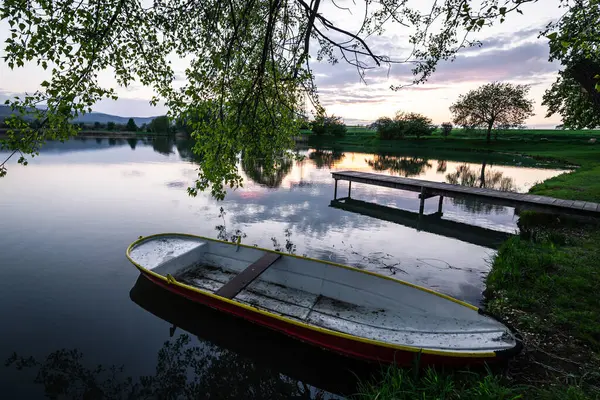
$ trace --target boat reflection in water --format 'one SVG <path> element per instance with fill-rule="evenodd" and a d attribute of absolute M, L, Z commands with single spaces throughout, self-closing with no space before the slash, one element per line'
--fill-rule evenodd
<path fill-rule="evenodd" d="M 298 341 L 282 334 L 196 303 L 168 291 L 140 276 L 130 292 L 131 299 L 148 312 L 172 324 L 169 334 L 176 337 L 179 329 L 196 336 L 203 342 L 211 354 L 206 361 L 210 361 L 210 367 L 199 379 L 203 382 L 200 386 L 230 393 L 237 393 L 240 398 L 291 398 L 321 399 L 338 397 L 331 394 L 348 395 L 356 393 L 357 378 L 366 379 L 379 370 L 379 366 L 341 356 Z M 224 393 L 215 393 L 215 398 L 232 397 Z"/>

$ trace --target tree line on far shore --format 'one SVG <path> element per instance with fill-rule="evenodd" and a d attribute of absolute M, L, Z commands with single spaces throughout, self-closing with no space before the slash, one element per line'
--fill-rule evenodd
<path fill-rule="evenodd" d="M 126 124 L 121 124 L 110 121 L 106 123 L 97 122 L 91 123 L 75 123 L 79 128 L 80 131 L 97 131 L 120 132 L 139 132 L 143 133 L 166 134 L 174 132 L 170 120 L 167 116 L 160 116 L 155 118 L 149 123 L 144 123 L 139 126 L 135 123 L 134 119 L 130 117 Z"/>
<path fill-rule="evenodd" d="M 145 123 L 138 126 L 135 122 L 133 118 L 129 118 L 128 122 L 124 124 L 117 123 L 110 121 L 103 123 L 97 121 L 92 123 L 74 122 L 73 124 L 77 126 L 80 132 L 100 131 L 113 132 L 151 133 L 156 134 L 165 134 L 174 133 L 177 131 L 177 127 L 171 123 L 171 120 L 167 115 L 154 118 L 150 123 Z M 31 128 L 36 129 L 40 124 L 40 120 L 28 118 L 26 114 L 23 118 Z M 9 128 L 7 124 L 2 120 L 0 120 L 0 130 L 3 129 Z"/>
<path fill-rule="evenodd" d="M 499 130 L 505 130 L 522 126 L 526 119 L 533 115 L 533 100 L 527 98 L 530 85 L 517 85 L 509 83 L 493 82 L 482 86 L 459 97 L 455 103 L 450 106 L 450 110 L 453 116 L 453 123 L 468 130 L 479 128 L 485 129 L 487 141 L 491 141 L 492 131 L 496 131 L 496 139 Z M 438 129 L 437 125 L 432 124 L 432 120 L 423 114 L 398 111 L 394 117 L 383 116 L 378 119 L 368 127 L 377 131 L 378 138 L 385 140 L 395 140 L 410 136 L 419 138 L 430 135 Z M 316 135 L 331 135 L 343 138 L 347 130 L 341 118 L 334 116 L 327 117 L 322 109 L 312 122 L 305 121 L 301 122 L 301 128 L 310 128 Z M 451 132 L 454 125 L 450 122 L 444 122 L 439 127 L 443 136 L 447 137 Z"/>

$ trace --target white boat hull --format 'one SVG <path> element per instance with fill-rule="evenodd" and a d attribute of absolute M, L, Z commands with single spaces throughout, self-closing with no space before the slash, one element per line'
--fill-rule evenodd
<path fill-rule="evenodd" d="M 167 234 L 148 237 L 134 242 L 128 250 L 128 258 L 149 278 L 171 290 L 208 305 L 243 317 L 319 345 L 360 357 L 390 362 L 412 358 L 418 353 L 420 357 L 448 360 L 460 360 L 489 361 L 516 352 L 520 346 L 514 334 L 505 326 L 490 316 L 484 315 L 474 306 L 418 286 L 362 270 L 332 263 L 284 254 L 232 298 L 225 298 L 215 294 L 225 285 L 262 257 L 268 250 L 188 235 Z"/>

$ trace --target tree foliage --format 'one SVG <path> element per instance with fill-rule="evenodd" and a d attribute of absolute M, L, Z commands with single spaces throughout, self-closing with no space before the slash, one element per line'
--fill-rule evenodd
<path fill-rule="evenodd" d="M 423 136 L 431 135 L 437 127 L 432 125 L 432 121 L 430 118 L 418 113 L 411 112 L 407 113 L 401 112 L 397 112 L 394 120 L 399 128 L 403 132 L 403 136 L 409 135 L 413 135 L 419 138 Z"/>
<path fill-rule="evenodd" d="M 378 136 L 381 139 L 387 140 L 394 139 L 400 139 L 406 136 L 415 136 L 419 139 L 421 136 L 430 135 L 436 128 L 436 126 L 431 124 L 432 120 L 424 115 L 417 113 L 406 113 L 398 111 L 393 119 L 388 117 L 382 117 L 376 120 L 371 126 L 373 128 L 377 130 Z"/>
<path fill-rule="evenodd" d="M 482 127 L 487 130 L 487 140 L 491 140 L 491 132 L 493 128 L 500 128 L 515 127 L 523 124 L 526 119 L 533 114 L 533 101 L 527 98 L 530 86 L 526 85 L 516 85 L 508 83 L 493 82 L 482 86 L 465 94 L 460 96 L 450 109 L 454 117 L 454 123 L 469 128 Z"/>
<path fill-rule="evenodd" d="M 335 116 L 336 115 L 327 116 L 323 113 L 319 113 L 310 124 L 312 132 L 320 136 L 323 135 L 332 135 L 338 137 L 342 137 L 346 135 L 347 130 L 346 126 L 341 117 Z"/>
<path fill-rule="evenodd" d="M 15 119 L 10 120 L 8 139 L 2 141 L 2 147 L 16 153 L 36 155 L 44 140 L 68 138 L 76 133 L 76 127 L 68 123 L 73 118 L 92 110 L 92 106 L 102 98 L 116 98 L 115 87 L 103 86 L 98 73 L 107 70 L 113 72 L 118 85 L 126 87 L 136 82 L 152 88 L 156 94 L 151 103 L 163 102 L 174 120 L 183 115 L 204 114 L 207 109 L 216 111 L 214 119 L 193 121 L 190 128 L 197 141 L 195 151 L 202 159 L 198 179 L 190 194 L 211 187 L 213 195 L 223 198 L 225 184 L 234 187 L 242 183 L 237 164 L 240 152 L 265 159 L 265 165 L 275 165 L 275 158 L 292 145 L 292 136 L 297 133 L 297 113 L 306 96 L 318 107 L 318 99 L 311 64 L 314 60 L 332 63 L 343 61 L 355 66 L 361 78 L 369 68 L 400 63 L 411 63 L 415 74 L 413 83 L 423 82 L 434 71 L 438 61 L 452 58 L 460 48 L 477 44 L 469 35 L 503 19 L 522 5 L 536 0 L 438 0 L 425 12 L 420 1 L 395 0 L 349 5 L 348 11 L 364 16 L 361 26 L 351 32 L 335 20 L 341 6 L 314 0 L 156 0 L 148 3 L 135 0 L 108 0 L 101 2 L 62 0 L 4 0 L 0 6 L 0 18 L 10 26 L 10 36 L 5 43 L 4 60 L 12 69 L 35 63 L 48 72 L 48 78 L 40 83 L 41 89 L 24 97 L 10 100 L 8 104 L 18 112 L 44 103 L 45 109 L 36 111 L 41 127 L 34 130 Z M 381 54 L 371 46 L 377 36 L 396 28 L 405 29 L 413 49 L 404 55 Z M 186 66 L 176 73 L 172 59 L 182 61 Z M 6 171 L 2 162 L 0 171 Z"/>
<path fill-rule="evenodd" d="M 389 117 L 379 117 L 375 122 L 370 125 L 370 128 L 376 130 L 378 135 L 379 139 L 383 139 L 386 140 L 399 138 L 399 132 L 393 119 Z"/>
<path fill-rule="evenodd" d="M 166 134 L 170 132 L 170 120 L 168 116 L 161 116 L 154 118 L 150 123 L 150 128 L 152 132 Z"/>
<path fill-rule="evenodd" d="M 453 127 L 452 123 L 449 122 L 445 122 L 441 124 L 441 127 L 442 135 L 445 137 L 449 136 L 453 128 Z"/>
<path fill-rule="evenodd" d="M 131 132 L 135 132 L 139 129 L 138 128 L 133 118 L 129 118 L 129 119 L 125 127 L 125 130 Z"/>
<path fill-rule="evenodd" d="M 559 60 L 562 68 L 557 79 L 543 96 L 543 104 L 548 107 L 547 118 L 555 114 L 560 114 L 563 120 L 563 128 L 577 129 L 586 128 L 597 128 L 600 124 L 600 0 L 588 0 L 584 1 L 576 1 L 566 14 L 555 24 L 549 26 L 547 32 L 553 31 L 546 36 L 550 39 L 550 61 Z"/>

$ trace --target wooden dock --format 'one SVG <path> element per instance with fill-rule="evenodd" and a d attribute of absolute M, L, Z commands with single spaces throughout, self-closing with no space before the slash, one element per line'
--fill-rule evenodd
<path fill-rule="evenodd" d="M 557 199 L 551 197 L 500 191 L 491 189 L 464 186 L 423 180 L 354 171 L 332 172 L 333 179 L 335 179 L 334 200 L 338 200 L 337 196 L 338 180 L 348 181 L 348 198 L 350 198 L 352 182 L 404 190 L 420 193 L 420 214 L 423 214 L 424 201 L 428 198 L 440 195 L 438 213 L 442 213 L 443 196 L 470 199 L 492 204 L 514 207 L 523 210 L 531 210 L 550 213 L 556 213 L 583 216 L 600 217 L 600 203 Z"/>

